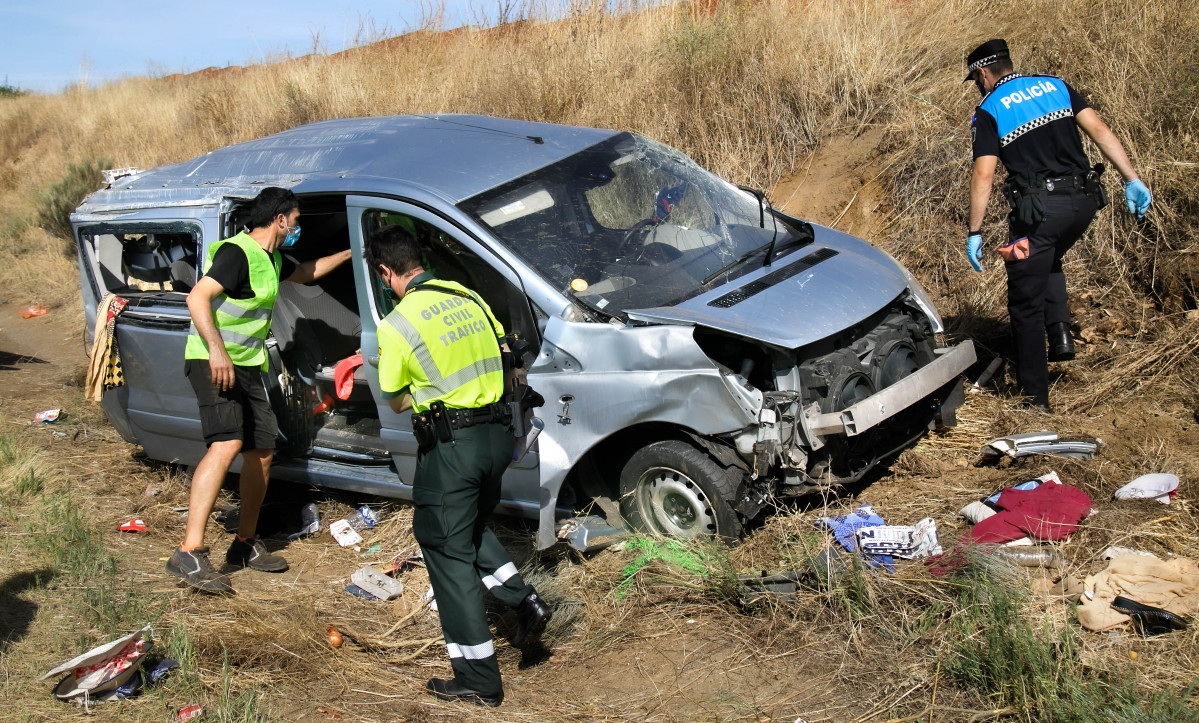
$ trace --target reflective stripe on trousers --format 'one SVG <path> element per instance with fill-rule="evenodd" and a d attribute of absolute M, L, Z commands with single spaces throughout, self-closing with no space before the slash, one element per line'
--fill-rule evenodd
<path fill-rule="evenodd" d="M 481 579 L 486 588 L 490 590 L 503 584 L 517 574 L 517 568 L 513 563 L 509 562 L 498 569 L 490 575 L 483 576 Z"/>
<path fill-rule="evenodd" d="M 489 641 L 475 645 L 463 645 L 451 643 L 446 643 L 447 653 L 450 658 L 459 658 L 471 660 L 481 660 L 495 655 L 494 641 Z"/>

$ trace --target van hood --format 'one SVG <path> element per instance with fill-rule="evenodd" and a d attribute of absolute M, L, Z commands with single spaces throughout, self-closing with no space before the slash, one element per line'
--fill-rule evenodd
<path fill-rule="evenodd" d="M 631 320 L 655 323 L 681 324 L 708 327 L 785 349 L 795 349 L 823 339 L 867 318 L 897 298 L 909 286 L 904 270 L 885 253 L 850 235 L 813 224 L 814 241 L 775 260 L 772 265 L 739 277 L 733 281 L 673 306 L 631 310 L 626 313 Z"/>

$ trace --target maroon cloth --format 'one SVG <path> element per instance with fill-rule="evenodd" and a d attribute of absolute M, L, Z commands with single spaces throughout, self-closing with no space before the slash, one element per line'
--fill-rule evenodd
<path fill-rule="evenodd" d="M 1054 541 L 1067 539 L 1091 510 L 1091 500 L 1086 493 L 1072 486 L 1047 481 L 1034 489 L 1025 491 L 1009 489 L 1003 491 L 995 505 L 1000 510 L 997 514 L 978 523 L 961 541 L 965 543 L 1002 543 L 1028 536 L 1038 539 Z"/>

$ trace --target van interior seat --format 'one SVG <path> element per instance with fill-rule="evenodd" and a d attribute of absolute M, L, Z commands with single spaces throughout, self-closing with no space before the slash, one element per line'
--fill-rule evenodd
<path fill-rule="evenodd" d="M 272 320 L 272 331 L 283 357 L 295 364 L 297 374 L 310 385 L 324 390 L 333 385 L 333 370 L 338 361 L 357 353 L 361 342 L 361 321 L 357 312 L 349 308 L 320 284 L 281 283 Z M 355 382 L 351 400 L 369 400 L 371 396 L 364 372 L 360 367 L 354 374 Z"/>

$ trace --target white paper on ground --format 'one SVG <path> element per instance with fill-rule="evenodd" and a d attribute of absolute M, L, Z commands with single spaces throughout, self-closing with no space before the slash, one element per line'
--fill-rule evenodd
<path fill-rule="evenodd" d="M 336 539 L 340 546 L 345 547 L 356 545 L 363 542 L 363 538 L 352 528 L 347 520 L 342 519 L 330 524 L 329 529 L 332 536 Z"/>
<path fill-rule="evenodd" d="M 905 559 L 918 559 L 942 553 L 935 522 L 932 518 L 924 518 L 913 526 L 884 526 L 862 527 L 856 532 L 859 548 L 863 553 L 890 555 Z"/>

